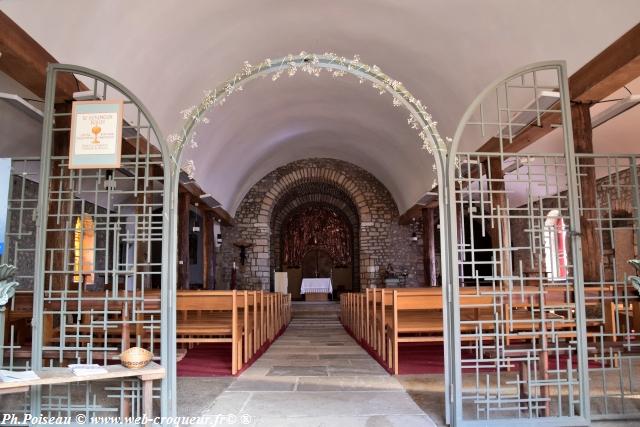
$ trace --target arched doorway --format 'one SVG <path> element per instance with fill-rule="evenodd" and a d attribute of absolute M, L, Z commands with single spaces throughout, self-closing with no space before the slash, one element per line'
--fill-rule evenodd
<path fill-rule="evenodd" d="M 273 239 L 280 239 L 280 267 L 289 275 L 289 289 L 294 299 L 301 299 L 300 290 L 302 278 L 332 278 L 334 290 L 352 290 L 354 280 L 353 273 L 355 240 L 359 238 L 353 232 L 357 228 L 357 224 L 352 224 L 344 213 L 329 205 L 313 204 L 306 204 L 290 213 L 283 222 L 280 236 L 274 236 Z"/>
<path fill-rule="evenodd" d="M 346 75 L 354 76 L 362 83 L 369 82 L 381 95 L 387 93 L 392 96 L 394 106 L 403 107 L 410 113 L 407 122 L 417 133 L 421 148 L 426 150 L 433 158 L 433 169 L 435 177 L 431 183 L 427 183 L 433 193 L 437 193 L 440 201 L 449 200 L 450 189 L 445 180 L 446 160 L 449 149 L 437 131 L 436 123 L 424 105 L 407 90 L 402 83 L 388 76 L 377 66 L 372 66 L 362 63 L 357 55 L 350 59 L 329 53 L 319 55 L 302 52 L 297 55 L 291 55 L 275 60 L 267 59 L 254 66 L 246 61 L 241 71 L 206 94 L 201 103 L 185 110 L 181 113 L 186 121 L 180 132 L 169 136 L 168 140 L 173 144 L 173 158 L 178 165 L 182 163 L 182 157 L 185 146 L 193 140 L 194 131 L 199 124 L 209 122 L 205 116 L 212 108 L 225 102 L 226 98 L 238 90 L 242 90 L 245 84 L 261 76 L 273 74 L 272 81 L 284 74 L 291 76 L 305 73 L 317 76 L 323 70 L 327 70 L 335 77 Z M 442 201 L 439 205 L 440 226 L 439 230 L 442 254 L 441 282 L 447 284 L 453 264 L 446 260 L 453 244 L 447 231 L 451 229 L 451 222 L 446 213 L 446 206 Z M 361 260 L 360 283 L 361 287 L 369 287 L 378 280 L 380 272 L 377 266 L 380 256 L 373 254 L 367 260 Z M 268 220 L 268 215 L 275 199 L 271 197 L 264 200 L 253 232 L 254 238 L 262 243 L 269 240 L 269 226 L 262 221 Z M 448 287 L 443 287 L 442 291 L 445 352 L 445 384 L 449 384 L 449 361 L 447 348 L 449 339 L 449 308 L 447 304 L 449 300 Z M 370 213 L 361 208 L 362 201 L 355 198 L 361 228 L 375 226 Z M 261 283 L 271 272 L 263 271 L 253 278 L 256 283 Z M 185 168 L 188 175 L 192 175 L 194 168 L 193 161 L 188 161 Z M 445 403 L 448 415 L 450 387 L 445 387 Z M 353 184 L 347 181 L 340 181 L 341 187 L 354 190 Z M 320 175 L 311 176 L 325 181 L 332 178 Z"/>

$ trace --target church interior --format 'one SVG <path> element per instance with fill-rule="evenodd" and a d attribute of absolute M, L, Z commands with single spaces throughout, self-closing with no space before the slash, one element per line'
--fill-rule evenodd
<path fill-rule="evenodd" d="M 264 1 L 79 1 L 0 0 L 0 424 L 330 426 L 485 426 L 489 425 L 632 426 L 640 422 L 640 5 L 637 0 L 537 0 L 441 0 Z"/>

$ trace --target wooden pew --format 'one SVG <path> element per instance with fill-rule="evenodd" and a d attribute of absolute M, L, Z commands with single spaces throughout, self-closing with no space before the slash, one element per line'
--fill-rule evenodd
<path fill-rule="evenodd" d="M 510 298 L 506 293 L 502 297 L 494 295 L 494 289 L 489 287 L 471 287 L 459 289 L 460 321 L 461 341 L 476 342 L 476 348 L 483 342 L 490 345 L 499 341 L 504 330 L 496 331 L 496 315 L 502 328 L 508 327 L 508 332 L 514 334 L 505 340 L 508 346 L 511 339 L 524 340 L 538 339 L 548 333 L 544 328 L 553 323 L 554 331 L 554 338 L 565 336 L 569 338 L 573 336 L 574 321 L 546 311 L 544 322 L 539 315 L 540 299 L 539 289 L 531 285 L 512 289 Z M 389 366 L 397 375 L 398 369 L 398 344 L 402 342 L 440 342 L 444 341 L 442 317 L 443 301 L 440 287 L 418 289 L 394 290 L 386 326 L 387 331 L 388 361 Z"/>
<path fill-rule="evenodd" d="M 441 288 L 403 288 L 399 289 L 368 289 L 359 294 L 345 294 L 341 301 L 341 317 L 345 325 L 354 335 L 361 342 L 377 353 L 380 359 L 394 372 L 398 373 L 398 347 L 400 342 L 440 342 L 444 341 L 442 316 L 443 302 Z M 495 335 L 495 311 L 502 310 L 502 324 L 508 323 L 510 331 L 518 334 L 518 340 L 538 337 L 542 332 L 539 327 L 553 322 L 558 325 L 555 336 L 563 337 L 562 329 L 571 329 L 574 323 L 558 315 L 546 313 L 546 323 L 542 323 L 536 316 L 536 309 L 539 305 L 539 288 L 532 286 L 525 286 L 512 291 L 512 297 L 509 304 L 499 303 L 500 298 L 493 295 L 494 288 L 460 288 L 461 323 L 462 341 L 489 341 L 497 339 Z M 569 331 L 563 334 L 568 337 L 573 333 Z"/>
<path fill-rule="evenodd" d="M 254 344 L 253 344 L 256 325 L 256 305 L 255 301 L 256 293 L 255 291 L 240 291 L 238 302 L 238 309 L 241 313 L 242 317 L 243 341 L 243 348 L 244 350 L 242 355 L 244 364 L 249 362 L 256 350 Z"/>
<path fill-rule="evenodd" d="M 81 300 L 56 291 L 47 295 L 44 316 L 44 345 L 59 347 L 64 336 L 66 340 L 62 346 L 63 350 L 44 350 L 43 358 L 84 362 L 118 358 L 121 351 L 138 344 L 160 344 L 160 327 L 151 329 L 147 327 L 151 319 L 160 309 L 160 291 L 155 289 L 133 294 L 121 291 L 116 295 L 102 291 L 82 291 Z M 237 371 L 262 348 L 271 342 L 291 320 L 291 295 L 276 294 L 260 291 L 236 291 L 237 334 L 241 342 L 235 341 L 235 363 Z M 228 339 L 230 343 L 232 329 L 230 324 L 233 308 L 231 304 L 221 309 L 218 301 L 210 305 L 210 296 L 225 295 L 230 299 L 231 291 L 177 291 L 178 309 L 178 324 L 184 328 L 178 331 L 178 341 L 182 344 L 194 344 L 198 342 L 221 342 L 217 338 Z M 7 311 L 7 328 L 24 323 L 27 327 L 32 315 L 33 293 L 20 290 Z M 24 327 L 16 335 L 18 339 L 14 344 L 22 347 L 13 351 L 13 357 L 29 359 L 31 355 L 30 342 L 31 328 Z M 227 331 L 219 335 L 205 335 L 217 331 L 210 321 L 217 322 L 221 317 Z M 60 325 L 62 318 L 66 321 L 70 317 L 60 315 L 63 308 L 68 312 L 76 314 L 70 323 Z M 197 293 L 198 298 L 190 297 L 191 293 Z M 192 334 L 184 333 L 187 326 Z M 62 333 L 61 327 L 65 328 L 66 334 Z M 92 343 L 91 351 L 86 345 Z M 191 306 L 183 305 L 187 300 Z M 201 328 L 195 327 L 200 322 Z"/>
<path fill-rule="evenodd" d="M 232 351 L 232 375 L 236 374 L 242 367 L 243 363 L 242 351 L 243 347 L 244 318 L 240 317 L 238 306 L 243 304 L 246 293 L 242 294 L 239 302 L 238 291 L 197 291 L 186 290 L 177 292 L 176 297 L 177 322 L 176 333 L 176 342 L 189 344 L 200 343 L 231 343 Z"/>

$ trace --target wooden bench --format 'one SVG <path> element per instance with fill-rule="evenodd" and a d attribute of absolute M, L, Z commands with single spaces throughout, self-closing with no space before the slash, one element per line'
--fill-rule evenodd
<path fill-rule="evenodd" d="M 44 315 L 44 359 L 71 360 L 80 363 L 108 359 L 117 359 L 119 352 L 137 344 L 160 344 L 160 328 L 147 328 L 152 318 L 160 309 L 160 290 L 154 289 L 132 294 L 121 290 L 117 295 L 102 291 L 82 291 L 81 298 L 66 298 L 61 291 L 48 292 Z M 291 295 L 258 291 L 236 291 L 236 304 L 231 301 L 232 291 L 177 291 L 177 342 L 186 345 L 205 342 L 233 342 L 235 373 L 264 346 L 273 340 L 291 318 Z M 8 313 L 7 327 L 23 322 L 27 325 L 32 316 L 32 306 L 33 296 L 31 292 L 19 292 Z M 25 331 L 29 336 L 23 336 L 13 345 L 22 347 L 11 352 L 14 358 L 30 358 L 30 327 Z M 64 322 L 55 321 L 62 318 L 62 309 L 74 315 L 71 323 L 66 322 L 70 318 L 64 314 Z M 232 318 L 236 319 L 236 335 L 232 334 Z M 236 316 L 232 315 L 234 305 L 236 309 Z M 184 357 L 185 349 L 179 354 Z"/>
<path fill-rule="evenodd" d="M 51 368 L 34 372 L 39 376 L 39 378 L 13 382 L 4 382 L 0 381 L 0 394 L 21 393 L 29 391 L 30 387 L 42 385 L 54 385 L 77 382 L 107 380 L 135 377 L 139 378 L 142 382 L 143 389 L 142 402 L 142 411 L 149 421 L 147 425 L 151 425 L 153 418 L 153 381 L 165 378 L 165 369 L 152 361 L 148 365 L 140 369 L 128 369 L 121 365 L 113 365 L 103 366 L 108 372 L 80 376 L 76 376 L 70 369 L 62 367 L 58 368 Z"/>
<path fill-rule="evenodd" d="M 342 294 L 341 303 L 341 317 L 343 322 L 356 338 L 378 354 L 378 356 L 394 373 L 398 373 L 398 351 L 399 343 L 408 342 L 443 342 L 443 305 L 442 288 L 403 288 L 399 289 L 368 289 L 361 293 Z M 460 322 L 461 340 L 466 341 L 496 341 L 496 311 L 502 311 L 500 325 L 514 335 L 514 339 L 523 340 L 539 338 L 545 326 L 552 324 L 555 329 L 553 333 L 554 337 L 570 337 L 575 334 L 569 330 L 575 327 L 574 322 L 552 313 L 545 313 L 545 322 L 541 321 L 537 312 L 539 305 L 539 288 L 532 286 L 525 286 L 512 290 L 509 304 L 500 303 L 502 297 L 494 295 L 495 289 L 488 287 L 459 288 Z M 507 337 L 506 342 L 508 344 L 512 337 Z M 503 298 L 508 299 L 507 294 Z"/>
<path fill-rule="evenodd" d="M 176 331 L 176 340 L 177 344 L 214 343 L 231 343 L 232 351 L 232 375 L 235 375 L 242 366 L 242 356 L 244 323 L 239 314 L 238 305 L 238 291 L 226 291 L 185 290 L 177 292 L 176 297 L 177 322 Z"/>
<path fill-rule="evenodd" d="M 199 343 L 232 343 L 232 375 L 236 374 L 243 366 L 251 360 L 260 349 L 272 342 L 291 319 L 291 295 L 258 291 L 190 291 L 184 290 L 177 293 L 177 343 L 191 345 Z"/>

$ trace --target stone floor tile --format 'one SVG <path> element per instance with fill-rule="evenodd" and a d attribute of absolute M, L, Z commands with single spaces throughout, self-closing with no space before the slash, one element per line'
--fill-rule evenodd
<path fill-rule="evenodd" d="M 267 376 L 328 376 L 327 370 L 329 369 L 325 366 L 295 366 L 290 365 L 286 366 L 273 366 L 268 373 Z"/>
<path fill-rule="evenodd" d="M 293 391 L 297 384 L 299 376 L 283 376 L 275 377 L 271 376 L 269 377 L 260 377 L 262 378 L 251 377 L 247 378 L 243 377 L 239 379 L 229 386 L 228 390 L 233 391 Z"/>
<path fill-rule="evenodd" d="M 337 321 L 338 304 L 326 306 L 326 310 L 317 315 L 297 319 L 295 309 L 293 321 L 282 336 L 277 339 L 263 356 L 237 378 L 224 382 L 225 391 L 218 395 L 219 389 L 212 387 L 214 393 L 207 392 L 206 381 L 194 388 L 185 380 L 181 389 L 193 396 L 192 390 L 204 397 L 215 399 L 207 405 L 198 397 L 192 397 L 185 407 L 192 409 L 198 405 L 203 405 L 198 413 L 213 416 L 220 414 L 234 414 L 238 417 L 250 417 L 249 422 L 242 424 L 257 427 L 399 427 L 436 426 L 434 422 L 407 393 L 397 378 L 389 375 L 368 353 L 349 336 Z"/>
<path fill-rule="evenodd" d="M 282 417 L 311 416 L 320 417 L 329 414 L 336 416 L 404 415 L 424 415 L 424 413 L 404 391 L 395 391 L 337 392 L 333 391 L 325 392 L 303 392 L 299 391 L 278 393 L 266 392 L 257 392 L 253 393 L 243 408 L 244 412 L 257 417 Z"/>

